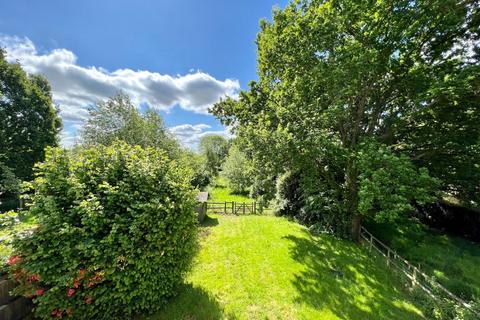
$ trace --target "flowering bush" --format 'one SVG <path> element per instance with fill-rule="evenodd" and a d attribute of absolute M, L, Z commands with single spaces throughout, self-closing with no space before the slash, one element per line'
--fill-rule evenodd
<path fill-rule="evenodd" d="M 37 217 L 39 226 L 31 236 L 14 241 L 15 253 L 8 261 L 11 274 L 20 284 L 17 290 L 23 295 L 34 298 L 36 315 L 43 319 L 69 317 L 77 319 L 127 319 L 140 312 L 152 312 L 158 310 L 174 291 L 188 267 L 195 248 L 196 223 L 194 194 L 189 182 L 191 178 L 190 172 L 167 158 L 163 152 L 116 143 L 110 147 L 103 146 L 71 152 L 55 148 L 47 149 L 46 161 L 38 166 L 33 187 L 35 191 L 30 213 Z"/>

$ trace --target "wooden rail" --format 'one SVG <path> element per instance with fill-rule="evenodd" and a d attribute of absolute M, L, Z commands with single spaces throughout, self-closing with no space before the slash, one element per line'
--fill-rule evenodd
<path fill-rule="evenodd" d="M 480 312 L 476 310 L 468 303 L 451 292 L 439 283 L 416 267 L 374 236 L 362 226 L 360 235 L 362 239 L 366 241 L 370 252 L 373 248 L 380 253 L 386 260 L 387 266 L 394 267 L 404 274 L 412 283 L 412 286 L 417 286 L 420 288 L 436 300 L 441 299 L 434 292 L 433 286 L 435 287 L 459 304 L 480 318 Z"/>
<path fill-rule="evenodd" d="M 235 201 L 230 202 L 207 202 L 207 212 L 225 214 L 230 214 L 237 215 L 241 214 L 244 215 L 253 214 L 257 214 L 262 213 L 271 209 L 267 207 L 263 207 L 256 202 L 247 203 L 245 202 L 233 202 Z"/>

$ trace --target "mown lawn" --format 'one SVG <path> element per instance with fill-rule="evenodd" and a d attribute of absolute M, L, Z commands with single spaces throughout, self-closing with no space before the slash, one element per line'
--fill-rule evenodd
<path fill-rule="evenodd" d="M 339 240 L 329 236 L 312 236 L 305 227 L 283 218 L 268 216 L 214 216 L 206 220 L 202 228 L 201 248 L 195 260 L 195 264 L 178 296 L 170 300 L 164 310 L 145 319 L 151 320 L 170 319 L 415 319 L 422 318 L 421 313 L 409 300 L 409 296 L 381 262 L 370 259 L 366 252 L 351 242 Z"/>
<path fill-rule="evenodd" d="M 368 227 L 373 234 L 397 251 L 401 255 L 410 261 L 418 265 L 428 274 L 436 277 L 439 282 L 456 294 L 466 299 L 470 299 L 473 297 L 480 297 L 480 245 L 471 242 L 456 236 L 441 233 L 418 222 L 412 219 L 405 219 L 397 224 L 385 223 L 370 223 Z"/>
<path fill-rule="evenodd" d="M 213 184 L 207 190 L 209 193 L 209 201 L 223 202 L 227 201 L 229 202 L 233 201 L 238 202 L 244 202 L 249 203 L 253 201 L 252 199 L 248 197 L 248 194 L 237 194 L 233 193 L 231 189 L 228 188 L 226 179 L 220 176 L 215 179 Z"/>

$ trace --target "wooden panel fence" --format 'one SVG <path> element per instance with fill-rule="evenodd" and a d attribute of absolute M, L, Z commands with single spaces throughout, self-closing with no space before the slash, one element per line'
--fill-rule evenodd
<path fill-rule="evenodd" d="M 480 311 L 475 309 L 468 303 L 451 292 L 431 277 L 421 271 L 419 267 L 415 266 L 401 256 L 385 244 L 375 237 L 362 226 L 360 235 L 368 247 L 369 253 L 374 249 L 386 259 L 387 267 L 394 268 L 399 271 L 411 281 L 412 286 L 417 286 L 433 298 L 439 300 L 440 298 L 439 293 L 444 295 L 480 318 Z"/>
<path fill-rule="evenodd" d="M 228 214 L 238 215 L 261 214 L 272 210 L 267 207 L 263 207 L 256 202 L 247 203 L 245 202 L 235 202 L 207 202 L 207 213 Z"/>

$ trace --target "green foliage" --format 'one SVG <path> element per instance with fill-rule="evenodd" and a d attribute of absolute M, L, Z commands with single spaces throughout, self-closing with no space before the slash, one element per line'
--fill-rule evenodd
<path fill-rule="evenodd" d="M 373 141 L 409 155 L 413 159 L 422 153 L 423 146 L 420 142 L 432 141 L 431 149 L 438 150 L 456 141 L 460 141 L 465 128 L 474 135 L 461 148 L 449 147 L 449 151 L 462 152 L 479 143 L 477 114 L 478 90 L 474 89 L 480 74 L 473 66 L 478 65 L 478 26 L 479 6 L 453 0 L 389 1 L 347 1 L 299 0 L 290 2 L 284 10 L 274 10 L 272 22 L 263 21 L 257 38 L 259 81 L 250 83 L 249 91 L 239 93 L 239 99 L 227 99 L 215 105 L 211 110 L 224 124 L 232 125 L 238 138 L 245 143 L 247 152 L 278 175 L 289 170 L 308 176 L 313 169 L 320 178 L 326 191 L 342 205 L 352 221 L 352 236 L 358 238 L 362 214 L 371 207 L 368 201 L 359 199 L 361 169 L 358 154 L 363 143 Z M 380 184 L 394 193 L 396 208 L 387 208 L 383 202 L 383 209 L 398 213 L 407 209 L 408 201 L 402 185 L 393 186 L 405 180 L 397 174 L 382 177 L 394 180 Z M 457 110 L 449 111 L 445 139 L 430 139 L 434 132 L 423 128 L 443 126 L 441 111 L 455 106 L 462 116 L 456 117 Z M 435 167 L 436 176 L 444 178 L 443 187 L 455 180 L 440 174 L 442 165 Z M 424 162 L 413 162 L 419 166 L 432 167 L 436 159 L 434 154 Z M 453 92 L 444 100 L 442 86 Z M 400 130 L 408 122 L 411 136 Z M 465 170 L 477 161 L 475 156 L 472 163 L 460 164 Z M 458 80 L 468 85 L 464 92 Z M 454 162 L 459 165 L 463 157 L 459 155 Z M 398 163 L 405 168 L 409 167 L 403 160 Z M 452 175 L 460 178 L 458 171 L 452 170 Z M 384 201 L 377 197 L 374 201 L 377 205 Z M 421 171 L 421 178 L 426 181 L 425 171 Z M 425 132 L 418 143 L 416 137 Z M 442 79 L 455 82 L 447 84 Z M 425 192 L 418 194 L 424 199 Z"/>
<path fill-rule="evenodd" d="M 109 145 L 117 140 L 121 140 L 131 145 L 138 145 L 144 148 L 149 147 L 154 147 L 166 151 L 170 158 L 179 158 L 180 148 L 177 142 L 168 131 L 161 116 L 157 112 L 152 109 L 148 109 L 144 114 L 140 113 L 127 95 L 121 92 L 106 101 L 100 102 L 89 110 L 90 115 L 82 130 L 81 135 L 84 144 L 88 146 L 98 144 Z"/>
<path fill-rule="evenodd" d="M 32 176 L 32 170 L 35 163 L 44 160 L 44 147 L 57 145 L 58 132 L 61 128 L 61 120 L 58 114 L 58 109 L 53 106 L 51 89 L 46 79 L 38 75 L 30 76 L 24 71 L 19 63 L 8 63 L 5 58 L 5 52 L 0 48 L 0 153 L 2 164 L 2 175 L 1 179 L 5 179 L 5 173 L 10 181 L 14 178 L 21 180 L 30 180 Z"/>
<path fill-rule="evenodd" d="M 205 157 L 206 161 L 206 168 L 209 173 L 211 177 L 215 177 L 218 173 L 221 168 L 221 166 L 225 159 L 228 153 L 229 147 L 229 143 L 224 137 L 217 135 L 208 135 L 201 138 L 200 143 L 200 153 Z"/>
<path fill-rule="evenodd" d="M 301 201 L 299 175 L 288 171 L 279 177 L 277 181 L 275 201 L 275 213 L 278 215 L 293 215 L 298 212 L 299 212 L 303 204 Z"/>
<path fill-rule="evenodd" d="M 424 168 L 417 170 L 408 157 L 402 155 L 398 156 L 385 146 L 374 143 L 366 143 L 361 146 L 361 150 L 358 154 L 358 168 L 360 172 L 358 179 L 359 190 L 358 193 L 358 212 L 364 216 L 375 216 L 376 219 L 384 219 L 392 221 L 403 214 L 413 211 L 412 201 L 416 200 L 420 205 L 434 201 L 433 191 L 438 189 L 439 184 L 438 180 L 429 176 L 427 170 Z"/>
<path fill-rule="evenodd" d="M 20 181 L 15 175 L 11 168 L 7 167 L 4 163 L 0 161 L 0 213 L 3 211 L 16 209 L 18 206 L 18 195 L 20 188 Z"/>
<path fill-rule="evenodd" d="M 38 165 L 34 182 L 35 193 L 29 213 L 37 218 L 38 228 L 31 236 L 14 241 L 15 255 L 10 261 L 12 274 L 22 284 L 18 290 L 23 295 L 35 297 L 36 315 L 41 319 L 70 315 L 78 319 L 99 319 L 130 318 L 140 312 L 152 312 L 162 307 L 168 297 L 172 296 L 190 264 L 196 241 L 195 195 L 190 184 L 191 172 L 168 158 L 165 153 L 154 148 L 133 147 L 123 143 L 115 142 L 110 146 L 101 145 L 72 152 L 53 148 L 47 149 L 46 161 Z"/>
<path fill-rule="evenodd" d="M 434 81 L 431 89 L 425 93 L 423 99 L 428 102 L 428 106 L 395 126 L 394 131 L 398 132 L 399 141 L 396 143 L 399 149 L 409 154 L 416 165 L 426 167 L 433 176 L 439 178 L 443 183 L 443 190 L 461 201 L 463 205 L 480 208 L 480 187 L 478 183 L 480 179 L 480 132 L 479 128 L 480 118 L 480 94 L 478 90 L 480 86 L 480 67 L 478 63 L 465 65 L 462 61 L 453 61 L 443 68 L 436 68 L 434 72 L 440 73 L 432 81 Z"/>
<path fill-rule="evenodd" d="M 235 193 L 245 193 L 247 189 L 251 186 L 252 182 L 252 176 L 253 170 L 252 165 L 245 153 L 241 151 L 237 144 L 233 144 L 230 148 L 227 156 L 222 166 L 222 174 L 227 180 L 228 187 Z"/>
<path fill-rule="evenodd" d="M 419 288 L 415 288 L 412 295 L 424 314 L 428 319 L 437 320 L 473 320 L 478 319 L 478 316 L 471 311 L 460 305 L 451 299 L 442 297 L 443 292 L 439 289 L 434 287 L 433 293 L 439 298 L 435 299 L 427 294 Z M 469 304 L 475 309 L 480 310 L 478 303 L 473 302 Z"/>
<path fill-rule="evenodd" d="M 211 177 L 207 170 L 206 159 L 202 156 L 194 152 L 187 150 L 182 150 L 180 157 L 178 161 L 192 170 L 193 174 L 191 182 L 192 185 L 197 188 L 202 189 L 204 188 L 210 183 Z"/>

